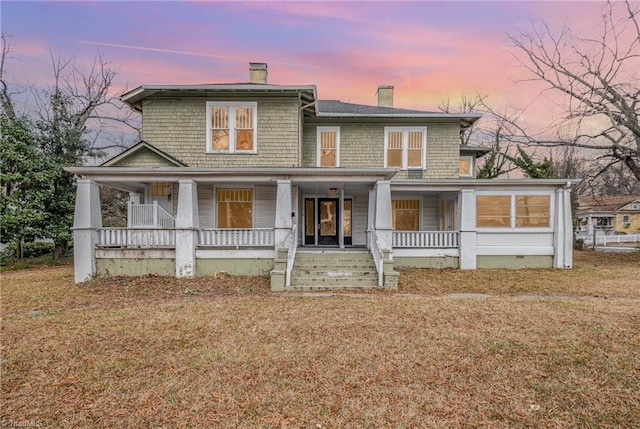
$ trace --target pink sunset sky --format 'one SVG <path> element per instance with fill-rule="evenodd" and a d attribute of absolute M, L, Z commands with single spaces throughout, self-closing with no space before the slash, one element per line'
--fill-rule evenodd
<path fill-rule="evenodd" d="M 63 57 L 75 56 L 79 61 L 90 63 L 98 49 L 118 72 L 116 92 L 144 84 L 182 84 L 247 81 L 249 62 L 266 62 L 269 66 L 269 82 L 276 84 L 317 84 L 319 98 L 366 104 L 376 104 L 376 90 L 379 84 L 395 85 L 395 106 L 435 111 L 441 102 L 449 98 L 454 106 L 463 94 L 483 94 L 496 106 L 523 106 L 538 98 L 538 106 L 532 109 L 537 121 L 547 121 L 554 110 L 540 95 L 542 87 L 538 83 L 521 82 L 529 76 L 518 63 L 507 35 L 529 30 L 542 18 L 556 31 L 565 25 L 580 35 L 597 35 L 603 6 L 601 2 L 416 1 L 298 2 L 180 2 L 176 1 L 98 2 L 23 2 L 1 1 L 2 31 L 12 36 L 13 59 L 7 66 L 7 76 L 14 85 L 46 85 L 51 77 L 50 52 Z"/>

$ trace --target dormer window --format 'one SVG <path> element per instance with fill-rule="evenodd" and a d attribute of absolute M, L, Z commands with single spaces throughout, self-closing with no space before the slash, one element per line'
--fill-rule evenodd
<path fill-rule="evenodd" d="M 257 103 L 253 102 L 206 102 L 207 114 L 207 138 L 206 151 L 217 153 L 256 153 L 256 141 Z"/>

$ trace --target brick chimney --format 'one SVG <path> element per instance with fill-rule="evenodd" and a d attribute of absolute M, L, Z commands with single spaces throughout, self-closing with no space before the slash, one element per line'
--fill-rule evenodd
<path fill-rule="evenodd" d="M 268 72 L 266 63 L 249 63 L 249 75 L 251 83 L 255 83 L 266 84 L 267 82 L 267 78 Z"/>
<path fill-rule="evenodd" d="M 380 85 L 377 90 L 378 102 L 378 107 L 393 107 L 393 97 L 394 87 L 389 85 Z"/>

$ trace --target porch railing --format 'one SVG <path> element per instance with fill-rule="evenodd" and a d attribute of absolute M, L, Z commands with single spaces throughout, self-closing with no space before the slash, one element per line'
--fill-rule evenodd
<path fill-rule="evenodd" d="M 459 248 L 459 231 L 393 231 L 393 239 L 392 244 L 394 248 Z"/>
<path fill-rule="evenodd" d="M 130 202 L 128 206 L 128 227 L 146 227 L 173 228 L 175 225 L 175 218 L 158 204 L 156 200 L 151 204 L 135 204 Z"/>
<path fill-rule="evenodd" d="M 107 228 L 101 228 L 99 231 L 99 241 L 98 245 L 102 247 L 117 247 L 140 248 L 175 248 L 175 230 L 171 229 L 162 229 L 158 228 L 150 229 Z"/>
<path fill-rule="evenodd" d="M 202 229 L 198 230 L 198 246 L 224 247 L 265 247 L 274 246 L 274 228 L 254 228 L 252 229 Z"/>
<path fill-rule="evenodd" d="M 370 251 L 373 257 L 377 272 L 378 278 L 378 286 L 381 287 L 383 286 L 384 278 L 384 254 L 380 246 L 377 236 L 376 230 L 371 226 L 367 232 L 368 240 Z"/>
<path fill-rule="evenodd" d="M 291 284 L 291 275 L 295 261 L 295 257 L 298 245 L 297 226 L 295 221 L 291 230 L 291 238 L 288 251 L 285 284 L 288 288 Z"/>

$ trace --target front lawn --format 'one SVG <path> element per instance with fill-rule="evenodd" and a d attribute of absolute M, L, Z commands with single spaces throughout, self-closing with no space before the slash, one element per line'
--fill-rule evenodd
<path fill-rule="evenodd" d="M 402 274 L 400 294 L 380 293 L 318 297 L 270 294 L 266 278 L 231 278 L 179 280 L 156 277 L 103 279 L 75 287 L 71 267 L 50 267 L 1 273 L 2 403 L 0 418 L 4 424 L 39 423 L 44 427 L 230 427 L 336 428 L 387 427 L 635 427 L 640 421 L 640 268 L 638 254 L 616 259 L 590 252 L 578 253 L 574 270 L 413 271 Z M 472 291 L 492 294 L 485 299 L 455 299 L 443 294 Z M 581 296 L 577 298 L 522 298 L 521 294 Z"/>

